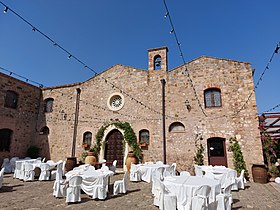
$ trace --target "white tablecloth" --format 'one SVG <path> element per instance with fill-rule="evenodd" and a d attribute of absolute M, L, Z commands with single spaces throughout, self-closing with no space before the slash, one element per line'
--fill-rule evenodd
<path fill-rule="evenodd" d="M 100 169 L 96 170 L 85 170 L 82 168 L 78 170 L 73 170 L 68 172 L 65 174 L 66 178 L 66 180 L 68 180 L 74 175 L 78 175 L 82 177 L 82 183 L 81 187 L 84 192 L 89 195 L 92 195 L 93 191 L 92 190 L 92 186 L 100 182 L 100 178 L 101 179 L 105 177 L 109 177 L 114 175 L 114 172 L 110 171 L 104 171 Z"/>
<path fill-rule="evenodd" d="M 221 191 L 221 186 L 219 182 L 219 181 L 214 180 L 206 178 L 194 176 L 175 176 L 173 177 L 165 177 L 163 182 L 167 189 L 172 193 L 176 195 L 177 199 L 177 209 L 180 210 L 191 210 L 191 200 L 197 188 L 202 185 L 207 185 L 211 187 L 211 191 L 209 199 L 209 203 L 213 203 L 216 199 L 216 195 L 218 195 Z"/>
<path fill-rule="evenodd" d="M 228 173 L 232 173 L 233 177 L 236 178 L 237 176 L 237 172 L 233 169 L 222 166 L 213 166 L 215 167 L 209 166 L 200 166 L 203 171 L 206 172 L 208 171 L 214 174 L 215 181 L 216 180 L 218 180 L 221 184 L 222 188 L 223 188 L 225 183 L 225 179 L 228 174 Z"/>
<path fill-rule="evenodd" d="M 152 176 L 153 172 L 157 170 L 157 169 L 161 167 L 165 168 L 165 169 L 170 167 L 170 166 L 165 164 L 151 163 L 147 163 L 149 164 L 145 164 L 137 165 L 138 168 L 139 166 L 139 170 L 141 173 L 141 179 L 146 182 L 150 183 L 152 180 Z"/>

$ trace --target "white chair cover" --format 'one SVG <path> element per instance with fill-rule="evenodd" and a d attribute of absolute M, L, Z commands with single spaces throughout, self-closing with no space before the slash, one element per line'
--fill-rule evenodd
<path fill-rule="evenodd" d="M 246 180 L 244 177 L 245 170 L 243 169 L 241 172 L 240 176 L 236 178 L 236 181 L 238 189 L 243 189 L 244 191 Z"/>
<path fill-rule="evenodd" d="M 48 163 L 42 163 L 40 164 L 41 172 L 39 178 L 40 181 L 45 180 L 50 180 L 50 167 Z"/>
<path fill-rule="evenodd" d="M 180 176 L 191 176 L 191 174 L 187 171 L 181 171 L 180 174 Z"/>
<path fill-rule="evenodd" d="M 156 164 L 163 165 L 163 162 L 161 161 L 157 161 Z"/>
<path fill-rule="evenodd" d="M 104 171 L 109 171 L 109 167 L 105 165 L 102 164 L 101 170 Z"/>
<path fill-rule="evenodd" d="M 12 171 L 12 169 L 9 158 L 4 158 L 2 165 L 1 169 L 2 168 L 5 168 L 4 173 L 11 173 Z"/>
<path fill-rule="evenodd" d="M 80 176 L 74 176 L 70 178 L 69 182 L 69 186 L 66 191 L 66 203 L 75 202 L 80 202 L 81 200 L 81 195 L 80 197 L 81 191 L 82 177 Z"/>
<path fill-rule="evenodd" d="M 155 178 L 155 182 L 158 183 L 159 187 L 159 191 L 156 194 L 154 200 L 154 205 L 159 206 L 159 209 L 162 210 L 176 210 L 177 204 L 177 202 L 176 195 L 174 195 L 169 192 L 164 185 L 159 179 Z"/>
<path fill-rule="evenodd" d="M 238 190 L 238 187 L 236 179 L 236 172 L 234 171 L 230 171 L 226 174 L 225 183 L 224 187 L 228 186 L 228 185 L 233 183 L 231 190 Z"/>
<path fill-rule="evenodd" d="M 5 168 L 2 168 L 0 172 L 0 188 L 2 188 L 3 179 L 4 175 L 4 172 Z"/>
<path fill-rule="evenodd" d="M 114 182 L 114 195 L 116 195 L 120 193 L 125 193 L 127 192 L 128 182 L 128 175 L 126 171 L 122 180 L 118 180 Z"/>
<path fill-rule="evenodd" d="M 23 162 L 17 161 L 15 163 L 15 169 L 13 177 L 15 178 L 22 179 L 23 179 L 24 173 L 25 172 L 21 170 Z"/>
<path fill-rule="evenodd" d="M 207 178 L 214 180 L 215 178 L 214 174 L 210 171 L 206 171 L 204 177 Z"/>
<path fill-rule="evenodd" d="M 133 163 L 131 163 L 130 176 L 130 181 L 134 181 L 132 182 L 137 181 L 135 182 L 140 181 L 141 181 L 141 173 L 138 167 Z"/>
<path fill-rule="evenodd" d="M 22 164 L 24 164 L 24 176 L 23 180 L 26 181 L 34 181 L 35 171 L 33 169 L 33 165 L 30 163 L 26 162 Z"/>
<path fill-rule="evenodd" d="M 65 197 L 66 197 L 66 192 L 68 184 L 67 184 L 64 179 L 63 181 L 62 174 L 63 173 L 62 168 L 63 162 L 62 162 L 57 165 L 56 177 L 55 180 L 53 187 L 53 194 L 56 198 Z"/>
<path fill-rule="evenodd" d="M 234 185 L 234 183 L 230 183 L 232 184 L 227 185 L 225 189 L 224 188 L 223 193 L 220 193 L 220 194 L 216 196 L 217 204 L 217 208 L 215 209 L 220 210 L 231 210 L 232 200 L 231 190 L 233 185 Z"/>
<path fill-rule="evenodd" d="M 172 163 L 172 164 L 168 169 L 167 167 L 166 171 L 169 171 L 171 176 L 176 176 L 176 163 Z"/>
<path fill-rule="evenodd" d="M 116 168 L 117 160 L 114 160 L 112 164 L 112 165 L 109 166 L 109 170 L 113 171 L 115 175 L 116 171 Z"/>
<path fill-rule="evenodd" d="M 108 176 L 100 176 L 93 182 L 89 183 L 88 182 L 86 186 L 89 186 L 86 188 L 92 188 L 92 199 L 97 199 L 97 198 L 102 200 L 106 199 L 108 190 Z M 84 182 L 86 182 L 85 180 Z"/>
<path fill-rule="evenodd" d="M 197 176 L 202 177 L 203 175 L 203 171 L 202 170 L 198 165 L 194 165 L 195 171 L 195 176 Z"/>
<path fill-rule="evenodd" d="M 163 167 L 161 167 L 157 169 L 152 175 L 152 194 L 154 194 L 154 195 L 159 193 L 160 189 L 159 182 L 158 183 L 157 179 L 163 181 L 164 179 L 164 175 L 163 175 L 165 168 Z"/>
<path fill-rule="evenodd" d="M 192 198 L 191 204 L 192 208 L 190 209 L 195 210 L 208 210 L 208 204 L 209 206 L 208 199 L 211 191 L 211 187 L 207 185 L 203 185 L 203 186 L 198 187 L 193 197 Z"/>
<path fill-rule="evenodd" d="M 16 161 L 20 158 L 18 157 L 12 157 L 10 160 L 11 168 L 11 172 L 14 173 L 15 172 L 15 168 L 16 166 L 15 165 Z"/>

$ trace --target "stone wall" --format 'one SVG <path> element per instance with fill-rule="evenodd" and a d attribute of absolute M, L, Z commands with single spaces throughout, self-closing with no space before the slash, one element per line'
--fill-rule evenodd
<path fill-rule="evenodd" d="M 10 147 L 10 152 L 6 151 L 0 151 L 0 163 L 2 163 L 3 158 L 10 158 L 16 156 L 21 157 L 25 157 L 27 150 L 29 146 L 35 144 L 35 133 L 37 132 L 36 128 L 36 124 L 38 115 L 38 111 L 40 104 L 41 89 L 11 77 L 4 74 L 0 73 L 0 84 L 1 88 L 0 95 L 0 129 L 9 129 L 13 131 Z M 4 107 L 6 94 L 8 90 L 13 91 L 17 93 L 19 97 L 18 98 L 17 109 Z"/>

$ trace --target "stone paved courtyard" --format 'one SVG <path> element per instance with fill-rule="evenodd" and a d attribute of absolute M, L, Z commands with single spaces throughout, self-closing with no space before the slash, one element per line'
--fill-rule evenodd
<path fill-rule="evenodd" d="M 53 197 L 52 192 L 53 181 L 43 181 L 25 182 L 12 178 L 12 174 L 5 174 L 4 177 L 3 186 L 0 190 L 0 209 L 8 210 L 13 209 L 27 209 L 31 210 L 42 209 L 92 209 L 101 210 L 105 209 L 124 210 L 143 210 L 141 209 L 157 210 L 158 208 L 153 205 L 153 197 L 151 193 L 151 184 L 143 182 L 133 183 L 129 181 L 129 190 L 127 194 L 123 195 L 113 196 L 111 193 L 105 201 L 93 200 L 86 194 L 82 194 L 82 203 L 70 204 L 65 203 L 65 199 L 57 199 Z M 262 184 L 247 182 L 245 190 L 241 190 L 237 192 L 233 192 L 233 198 L 234 200 L 233 209 L 256 209 L 263 210 L 267 209 L 280 210 L 280 186 L 275 183 Z M 118 174 L 110 178 L 110 189 L 112 193 L 112 185 L 114 181 L 122 178 L 124 174 Z"/>

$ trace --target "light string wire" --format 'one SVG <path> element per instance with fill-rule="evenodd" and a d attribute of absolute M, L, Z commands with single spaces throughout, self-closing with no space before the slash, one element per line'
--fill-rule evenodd
<path fill-rule="evenodd" d="M 269 60 L 260 76 L 255 86 L 254 87 L 254 88 L 249 95 L 247 99 L 243 105 L 234 115 L 236 115 L 237 116 L 242 110 L 246 108 L 246 106 L 248 103 L 253 94 L 258 87 L 260 83 L 263 79 L 264 75 L 269 68 L 269 67 L 272 62 L 275 55 L 276 53 L 277 55 L 280 48 L 280 41 L 276 46 L 272 54 L 272 55 Z"/>
<path fill-rule="evenodd" d="M 38 85 L 40 88 L 47 87 L 42 84 L 37 82 L 25 77 L 11 71 L 2 67 L 0 67 L 0 69 L 4 71 L 9 73 L 10 76 L 14 75 L 17 76 L 17 77 L 22 79 L 29 83 L 32 83 Z"/>
<path fill-rule="evenodd" d="M 273 107 L 263 112 L 264 113 L 270 112 L 278 108 L 280 108 L 280 104 L 278 104 Z M 261 115 L 260 113 L 259 115 Z"/>
<path fill-rule="evenodd" d="M 79 63 L 83 65 L 83 67 L 95 73 L 95 77 L 98 73 L 97 72 L 84 62 L 82 61 L 72 53 L 71 52 L 67 50 L 51 38 L 36 27 L 20 15 L 8 6 L 1 1 L 0 0 L 0 4 L 2 4 L 5 8 L 5 13 L 9 11 L 10 11 L 27 24 L 31 27 L 33 32 L 37 32 L 36 31 L 52 43 L 54 46 L 59 48 L 67 54 L 69 59 L 72 58 L 78 62 Z M 106 83 L 110 84 L 112 87 L 117 89 L 122 93 L 131 98 L 131 100 L 135 101 L 136 103 L 141 105 L 157 114 L 163 114 L 159 111 L 157 111 L 150 107 L 144 104 L 144 103 L 133 97 L 129 94 L 124 91 L 106 78 L 104 76 L 100 75 L 100 76 L 105 82 Z M 173 119 L 177 119 L 176 117 L 172 117 L 172 116 L 167 115 L 165 116 Z"/>
<path fill-rule="evenodd" d="M 183 52 L 181 47 L 181 43 L 180 43 L 174 26 L 171 15 L 170 14 L 167 4 L 165 0 L 163 0 L 164 8 L 165 6 L 166 13 L 164 17 L 168 18 L 169 22 L 171 26 L 171 30 L 170 33 L 175 35 L 174 36 L 180 53 L 180 56 L 182 60 L 184 65 L 186 65 L 186 63 Z M 207 117 L 207 115 L 204 110 L 200 101 L 198 97 L 197 92 L 192 80 L 189 72 L 186 66 L 185 67 L 185 73 L 187 74 L 188 80 L 193 90 L 195 98 L 204 116 Z"/>

